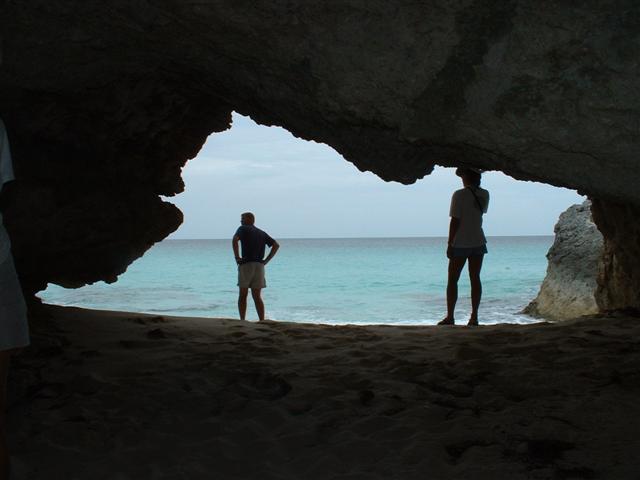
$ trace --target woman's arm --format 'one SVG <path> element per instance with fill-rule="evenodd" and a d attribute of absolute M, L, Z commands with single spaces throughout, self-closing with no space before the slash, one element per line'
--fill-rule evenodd
<path fill-rule="evenodd" d="M 452 248 L 455 237 L 460 226 L 460 219 L 455 217 L 451 217 L 449 229 L 448 243 L 447 252 L 447 257 L 451 259 L 451 253 L 450 249 Z"/>
<path fill-rule="evenodd" d="M 448 245 L 452 245 L 458 230 L 460 226 L 460 219 L 458 218 L 452 217 L 450 221 L 449 232 L 448 241 Z"/>
<path fill-rule="evenodd" d="M 5 184 L 0 186 L 0 209 L 4 209 L 10 203 L 12 199 L 16 195 L 14 193 L 16 189 L 15 186 L 15 181 L 12 180 Z"/>

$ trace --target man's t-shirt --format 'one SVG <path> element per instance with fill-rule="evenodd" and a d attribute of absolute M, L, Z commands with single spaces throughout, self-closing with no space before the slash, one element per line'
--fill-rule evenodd
<path fill-rule="evenodd" d="M 482 227 L 482 215 L 487 212 L 489 201 L 489 192 L 481 188 L 473 188 L 472 192 L 471 187 L 458 190 L 452 196 L 450 212 L 450 216 L 460 220 L 460 225 L 453 241 L 453 247 L 464 248 L 478 247 L 486 244 L 486 239 Z M 482 206 L 482 211 L 474 196 L 474 192 Z"/>
<path fill-rule="evenodd" d="M 0 118 L 0 192 L 2 189 L 3 184 L 8 182 L 14 179 L 12 163 L 7 134 L 3 121 Z M 4 262 L 10 253 L 10 240 L 2 222 L 2 215 L 0 212 L 0 264 Z"/>
<path fill-rule="evenodd" d="M 267 233 L 252 225 L 241 225 L 234 235 L 239 237 L 241 244 L 241 263 L 256 262 L 262 262 L 265 254 L 265 246 L 273 247 L 274 241 Z"/>

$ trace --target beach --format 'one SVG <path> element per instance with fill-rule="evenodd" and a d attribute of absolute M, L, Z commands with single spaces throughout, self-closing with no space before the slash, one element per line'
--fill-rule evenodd
<path fill-rule="evenodd" d="M 423 479 L 637 478 L 640 419 L 640 364 L 639 321 L 624 316 L 587 318 L 554 324 L 435 327 L 425 326 L 330 326 L 269 321 L 257 323 L 228 319 L 183 318 L 46 306 L 32 309 L 33 345 L 14 360 L 9 385 L 9 433 L 16 479 Z"/>

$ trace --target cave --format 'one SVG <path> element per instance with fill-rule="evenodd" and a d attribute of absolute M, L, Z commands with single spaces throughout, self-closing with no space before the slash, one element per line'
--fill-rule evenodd
<path fill-rule="evenodd" d="M 411 184 L 439 167 L 469 166 L 576 190 L 591 200 L 593 218 L 604 238 L 596 298 L 599 311 L 611 318 L 451 334 L 348 328 L 312 330 L 280 324 L 254 327 L 229 324 L 191 346 L 188 365 L 179 326 L 141 315 L 113 321 L 74 321 L 71 309 L 60 314 L 77 329 L 67 335 L 42 319 L 34 352 L 16 361 L 14 412 L 9 425 L 21 450 L 23 478 L 49 478 L 46 465 L 69 462 L 61 478 L 72 477 L 88 465 L 101 475 L 122 465 L 104 453 L 137 428 L 120 454 L 131 466 L 132 478 L 157 478 L 151 458 L 175 478 L 183 478 L 182 460 L 229 473 L 226 478 L 290 478 L 279 472 L 262 472 L 273 461 L 262 452 L 275 422 L 288 418 L 274 456 L 294 478 L 423 478 L 428 471 L 436 478 L 633 478 L 637 473 L 638 323 L 618 313 L 640 310 L 639 149 L 640 3 L 632 0 L 545 2 L 531 0 L 385 1 L 208 0 L 20 2 L 0 1 L 0 112 L 10 138 L 17 180 L 3 195 L 3 214 L 24 291 L 32 297 L 50 282 L 73 288 L 100 280 L 112 282 L 141 254 L 179 228 L 183 214 L 166 199 L 184 190 L 180 168 L 197 153 L 209 135 L 229 128 L 232 111 L 330 146 L 360 170 L 373 172 L 384 180 Z M 259 341 L 274 340 L 253 351 L 260 364 L 239 353 L 248 331 Z M 180 461 L 155 448 L 148 425 L 166 426 L 153 440 L 167 439 Z M 354 434 L 354 444 L 340 429 L 387 434 L 385 445 Z M 354 355 L 339 366 L 331 355 L 338 343 Z M 212 426 L 230 434 L 211 441 L 202 419 Z M 260 429 L 247 428 L 247 421 L 266 411 Z M 370 476 L 379 457 L 388 463 L 378 477 Z M 273 344 L 281 344 L 279 364 L 271 363 Z M 202 441 L 212 447 L 194 460 Z M 124 325 L 136 334 L 122 339 Z M 125 434 L 113 441 L 112 430 Z"/>
<path fill-rule="evenodd" d="M 446 261 L 443 244 L 447 229 L 450 194 L 461 186 L 452 168 L 436 167 L 433 173 L 411 185 L 383 181 L 374 174 L 360 172 L 328 146 L 295 138 L 283 128 L 259 126 L 248 118 L 234 113 L 231 129 L 211 135 L 199 153 L 181 169 L 186 191 L 168 199 L 182 211 L 185 219 L 177 231 L 150 249 L 110 286 L 100 282 L 76 290 L 51 285 L 36 295 L 47 304 L 180 316 L 233 317 L 237 316 L 236 296 L 227 290 L 235 285 L 235 273 L 228 242 L 237 224 L 238 211 L 253 210 L 260 226 L 280 241 L 285 256 L 273 264 L 267 293 L 269 318 L 288 321 L 336 324 L 387 323 L 421 324 L 438 321 L 445 303 Z M 483 298 L 493 306 L 498 301 L 509 314 L 495 316 L 494 310 L 483 309 L 483 323 L 537 321 L 519 313 L 538 291 L 545 268 L 544 256 L 551 244 L 553 227 L 563 207 L 581 201 L 575 192 L 538 183 L 517 181 L 498 172 L 489 172 L 481 181 L 496 200 L 483 224 L 489 239 L 491 255 L 483 274 L 487 283 Z M 591 309 L 568 309 L 566 299 L 557 293 L 562 285 L 570 298 L 578 296 L 573 264 L 566 277 L 556 278 L 546 298 L 562 307 L 535 309 L 535 315 L 550 319 L 557 310 L 566 318 L 574 318 Z M 512 235 L 524 235 L 538 262 L 532 272 L 530 264 L 512 264 L 512 252 L 504 249 Z M 300 287 L 299 267 L 306 264 L 309 247 L 313 252 L 321 244 L 330 249 L 329 258 L 313 262 L 315 287 Z M 508 274 L 513 266 L 518 273 L 520 297 L 496 288 L 491 278 Z M 348 257 L 368 272 L 338 274 L 344 253 L 338 246 L 349 249 Z M 353 283 L 377 289 L 373 298 L 365 298 L 352 289 Z M 188 252 L 198 248 L 206 252 L 206 262 L 195 262 Z M 181 260 L 166 264 L 166 256 L 181 250 Z M 585 252 L 578 250 L 574 255 L 583 265 Z M 353 303 L 367 305 L 362 311 L 348 306 Z M 460 315 L 464 317 L 468 302 L 462 301 Z M 463 291 L 468 292 L 468 278 L 462 277 Z M 593 281 L 584 297 L 593 297 Z M 328 285 L 335 287 L 339 276 L 338 289 L 330 295 Z M 383 245 L 387 253 L 382 257 L 376 254 Z M 323 296 L 315 289 L 324 286 Z"/>
<path fill-rule="evenodd" d="M 13 239 L 16 262 L 26 292 L 33 295 L 49 282 L 74 287 L 98 280 L 114 281 L 135 258 L 178 227 L 182 213 L 158 196 L 171 196 L 184 189 L 179 168 L 198 151 L 208 135 L 228 128 L 232 109 L 250 116 L 262 124 L 283 126 L 297 136 L 329 144 L 360 169 L 373 172 L 385 180 L 410 183 L 430 173 L 435 165 L 466 165 L 501 171 L 517 179 L 534 180 L 574 189 L 592 198 L 594 219 L 606 240 L 597 301 L 603 310 L 640 307 L 640 273 L 636 267 L 640 238 L 636 222 L 640 200 L 636 186 L 638 149 L 635 80 L 638 76 L 638 6 L 630 1 L 604 7 L 599 2 L 540 8 L 536 2 L 463 2 L 455 4 L 376 3 L 365 8 L 356 2 L 339 4 L 282 2 L 256 5 L 243 2 L 201 2 L 197 4 L 167 1 L 159 4 L 74 2 L 54 6 L 43 2 L 4 2 L 2 9 L 2 64 L 0 72 L 0 111 L 11 137 L 16 173 L 20 179 L 5 210 L 7 227 Z"/>

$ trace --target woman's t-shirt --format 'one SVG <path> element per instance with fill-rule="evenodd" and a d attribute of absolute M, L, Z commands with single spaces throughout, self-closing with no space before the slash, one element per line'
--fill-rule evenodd
<path fill-rule="evenodd" d="M 451 200 L 450 217 L 460 219 L 460 226 L 453 240 L 453 247 L 464 248 L 478 247 L 486 244 L 486 239 L 482 228 L 483 214 L 487 212 L 489 201 L 489 192 L 479 187 L 468 187 L 455 191 Z M 482 211 L 474 196 L 474 192 L 482 206 Z"/>
<path fill-rule="evenodd" d="M 0 118 L 0 192 L 2 189 L 3 184 L 8 182 L 14 179 L 11 157 L 6 129 L 2 120 Z M 2 215 L 0 212 L 0 264 L 6 260 L 10 252 L 10 242 L 9 237 L 2 223 Z"/>

